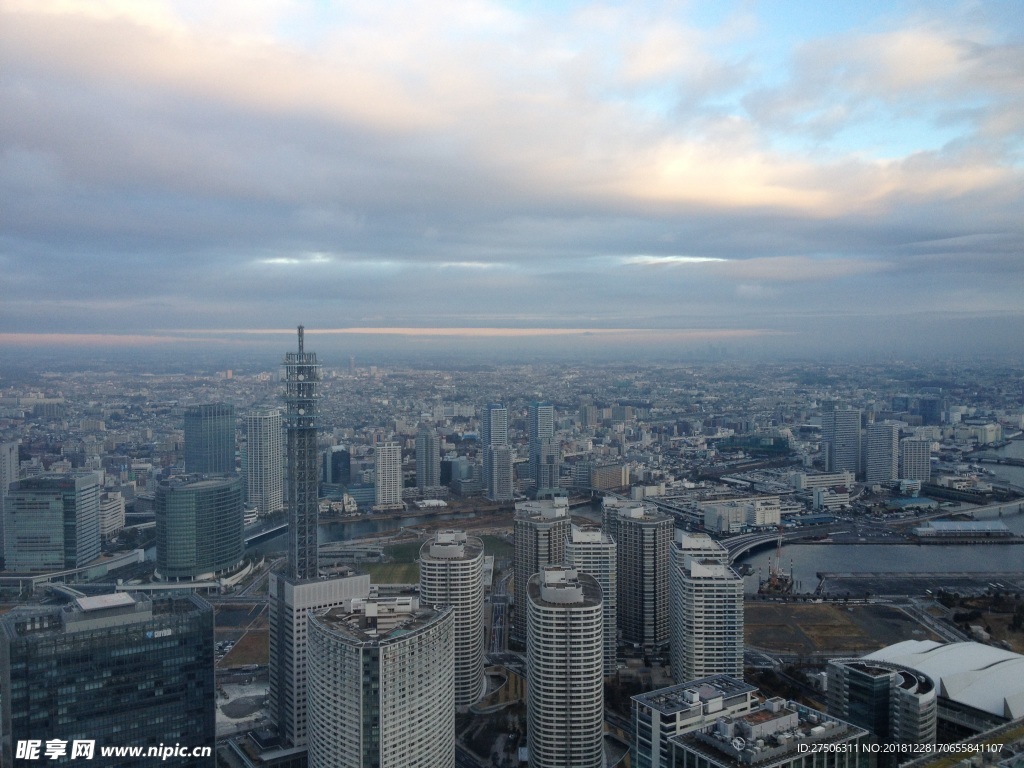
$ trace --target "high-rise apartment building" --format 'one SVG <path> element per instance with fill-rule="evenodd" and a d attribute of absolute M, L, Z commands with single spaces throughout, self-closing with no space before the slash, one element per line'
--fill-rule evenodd
<path fill-rule="evenodd" d="M 4 540 L 6 569 L 13 571 L 47 571 L 80 568 L 100 556 L 101 548 L 99 520 L 100 512 L 101 476 L 98 472 L 77 471 L 64 474 L 43 474 L 21 480 L 12 486 L 4 503 Z"/>
<path fill-rule="evenodd" d="M 184 460 L 186 472 L 194 474 L 227 474 L 236 472 L 235 421 L 235 409 L 233 405 L 222 403 L 187 406 L 184 413 Z"/>
<path fill-rule="evenodd" d="M 822 449 L 825 460 L 825 471 L 832 472 L 849 471 L 859 475 L 861 471 L 861 411 L 853 409 L 827 411 L 822 417 Z"/>
<path fill-rule="evenodd" d="M 375 449 L 375 508 L 385 509 L 402 507 L 402 487 L 401 448 L 398 443 L 389 442 L 377 445 Z"/>
<path fill-rule="evenodd" d="M 558 486 L 557 448 L 554 442 L 554 407 L 551 403 L 535 402 L 528 406 L 528 441 L 530 478 L 534 484 L 534 491 L 537 496 Z"/>
<path fill-rule="evenodd" d="M 455 765 L 453 607 L 419 608 L 415 599 L 399 597 L 352 601 L 347 605 L 317 613 L 309 619 L 308 704 L 309 721 L 308 768 L 343 768 L 359 766 L 382 768 L 451 768 Z"/>
<path fill-rule="evenodd" d="M 651 649 L 665 645 L 669 639 L 669 552 L 672 542 L 674 526 L 673 519 L 652 507 L 634 502 L 618 503 L 606 497 L 604 507 L 605 529 L 616 542 L 618 570 L 618 624 L 623 641 L 639 644 Z"/>
<path fill-rule="evenodd" d="M 162 481 L 158 484 L 155 500 L 157 574 L 163 579 L 188 581 L 215 578 L 230 572 L 240 565 L 244 555 L 244 529 L 241 479 L 236 475 L 207 476 L 185 475 Z"/>
<path fill-rule="evenodd" d="M 899 426 L 895 424 L 881 423 L 868 425 L 866 433 L 865 476 L 866 483 L 878 483 L 892 481 L 898 479 L 899 448 Z"/>
<path fill-rule="evenodd" d="M 264 516 L 281 510 L 284 506 L 285 449 L 282 414 L 276 409 L 256 411 L 246 417 L 247 446 L 244 466 L 248 501 L 258 509 L 260 515 Z"/>
<path fill-rule="evenodd" d="M 36 766 L 50 760 L 19 760 L 13 752 L 17 740 L 34 739 L 44 746 L 53 739 L 63 742 L 70 756 L 76 741 L 94 742 L 94 763 L 112 765 L 99 755 L 104 747 L 136 747 L 159 750 L 150 755 L 118 758 L 116 765 L 131 768 L 157 765 L 184 768 L 214 768 L 215 708 L 213 612 L 209 604 L 195 596 L 153 600 L 122 593 L 77 598 L 71 605 L 19 608 L 0 617 L 0 763 L 6 766 Z M 160 747 L 177 745 L 210 749 L 206 757 L 172 757 L 161 754 Z"/>
<path fill-rule="evenodd" d="M 927 482 L 931 477 L 931 442 L 928 440 L 912 438 L 906 438 L 900 442 L 900 468 L 899 477 L 904 480 Z"/>
<path fill-rule="evenodd" d="M 571 521 L 568 512 L 568 500 L 565 496 L 551 499 L 517 503 L 514 524 L 514 584 L 513 625 L 509 637 L 521 643 L 526 642 L 527 612 L 526 592 L 529 579 L 547 566 L 565 562 L 565 542 L 570 530 Z"/>
<path fill-rule="evenodd" d="M 512 452 L 508 442 L 508 410 L 503 405 L 492 403 L 486 406 L 481 416 L 480 432 L 485 494 L 487 498 L 496 501 L 509 501 L 514 499 L 512 465 Z"/>
<path fill-rule="evenodd" d="M 420 576 L 420 600 L 422 605 L 435 607 L 452 606 L 455 667 L 455 707 L 467 708 L 480 699 L 485 690 L 483 617 L 484 613 L 483 557 L 484 551 L 482 540 L 476 537 L 470 537 L 461 531 L 440 531 L 422 545 L 419 556 Z"/>
<path fill-rule="evenodd" d="M 530 578 L 526 595 L 528 604 L 527 674 L 529 682 L 527 696 L 527 736 L 531 768 L 601 768 L 605 765 L 603 739 L 604 704 L 603 687 L 603 634 L 604 616 L 600 586 L 593 577 L 566 566 L 548 566 Z"/>
<path fill-rule="evenodd" d="M 572 524 L 570 534 L 566 541 L 565 561 L 581 572 L 593 576 L 601 588 L 604 611 L 604 639 L 603 643 L 604 671 L 605 676 L 614 674 L 617 667 L 617 570 L 616 543 L 611 537 L 596 526 L 581 528 Z"/>
<path fill-rule="evenodd" d="M 440 441 L 435 431 L 425 426 L 416 434 L 415 445 L 416 475 L 417 487 L 421 492 L 437 488 L 441 485 L 440 454 Z"/>
<path fill-rule="evenodd" d="M 677 530 L 671 551 L 671 595 L 672 611 L 670 655 L 673 679 L 680 683 L 709 676 L 723 674 L 742 679 L 744 642 L 744 581 L 729 565 L 728 553 L 723 546 L 706 534 L 692 534 Z"/>

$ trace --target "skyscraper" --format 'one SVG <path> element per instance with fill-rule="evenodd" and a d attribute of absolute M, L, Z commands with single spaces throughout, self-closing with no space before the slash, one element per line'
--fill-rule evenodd
<path fill-rule="evenodd" d="M 669 551 L 673 537 L 674 523 L 672 518 L 644 505 L 634 503 L 613 509 L 612 514 L 605 513 L 606 529 L 616 542 L 618 573 L 618 625 L 624 641 L 640 644 L 651 650 L 664 645 L 669 641 Z"/>
<path fill-rule="evenodd" d="M 901 441 L 900 446 L 900 470 L 899 477 L 906 480 L 926 482 L 931 479 L 931 441 L 922 439 L 908 438 Z"/>
<path fill-rule="evenodd" d="M 235 452 L 235 409 L 233 405 L 222 403 L 189 406 L 184 411 L 184 460 L 186 472 L 196 474 L 224 474 L 236 472 Z"/>
<path fill-rule="evenodd" d="M 71 473 L 39 475 L 19 481 L 12 486 L 4 503 L 4 536 L 6 569 L 14 571 L 40 571 L 80 568 L 101 555 L 99 517 L 101 476 L 98 472 L 76 471 Z"/>
<path fill-rule="evenodd" d="M 557 449 L 554 443 L 554 406 L 548 403 L 536 402 L 529 405 L 528 414 L 529 460 L 530 477 L 534 482 L 535 493 L 539 494 L 556 487 L 558 483 Z"/>
<path fill-rule="evenodd" d="M 865 482 L 876 483 L 892 481 L 898 478 L 899 442 L 899 426 L 895 424 L 877 423 L 868 426 L 866 436 Z"/>
<path fill-rule="evenodd" d="M 483 461 L 485 496 L 489 499 L 497 501 L 508 501 L 513 499 L 512 464 L 512 453 L 508 443 L 508 411 L 503 405 L 492 403 L 486 406 L 482 414 L 480 432 Z"/>
<path fill-rule="evenodd" d="M 346 605 L 317 613 L 309 619 L 308 702 L 309 725 L 308 768 L 346 768 L 350 766 L 452 768 L 455 764 L 453 607 L 447 606 L 435 609 L 418 607 L 414 597 L 354 600 Z"/>
<path fill-rule="evenodd" d="M 286 354 L 286 400 L 288 408 L 288 459 L 290 499 L 289 558 L 287 573 L 271 572 L 268 585 L 270 635 L 269 648 L 269 689 L 270 709 L 282 739 L 287 746 L 300 750 L 305 746 L 307 734 L 307 621 L 309 612 L 338 606 L 347 600 L 369 595 L 369 576 L 363 575 L 329 579 L 319 579 L 317 529 L 317 465 L 316 410 L 320 370 L 315 353 L 304 352 L 303 328 L 299 326 L 299 352 Z"/>
<path fill-rule="evenodd" d="M 245 464 L 245 473 L 248 501 L 257 507 L 261 516 L 281 510 L 284 506 L 284 481 L 285 459 L 283 422 L 279 409 L 257 411 L 247 416 L 246 421 L 247 442 Z"/>
<path fill-rule="evenodd" d="M 231 571 L 240 564 L 244 556 L 243 511 L 241 480 L 237 475 L 206 476 L 186 475 L 161 481 L 157 488 L 155 504 L 157 572 L 161 578 L 169 580 L 194 580 L 214 578 Z"/>
<path fill-rule="evenodd" d="M 436 431 L 424 426 L 419 431 L 416 436 L 415 445 L 416 473 L 417 488 L 421 491 L 439 487 L 441 483 L 440 478 L 440 443 Z"/>
<path fill-rule="evenodd" d="M 402 501 L 401 446 L 397 443 L 390 442 L 377 445 L 375 449 L 375 507 L 383 509 L 401 507 Z"/>
<path fill-rule="evenodd" d="M 321 372 L 315 353 L 305 353 L 304 348 L 304 327 L 298 326 L 298 351 L 286 354 L 284 362 L 286 377 L 288 493 L 289 517 L 289 574 L 296 579 L 315 579 L 318 575 L 318 500 L 317 405 Z"/>
<path fill-rule="evenodd" d="M 454 610 L 453 625 L 455 664 L 455 707 L 467 708 L 478 700 L 485 691 L 483 616 L 484 609 L 483 560 L 484 549 L 481 539 L 467 536 L 463 531 L 440 531 L 432 538 L 427 540 L 420 549 L 420 600 L 423 605 L 437 607 L 452 606 Z"/>
<path fill-rule="evenodd" d="M 603 739 L 604 704 L 603 687 L 603 613 L 601 589 L 594 577 L 566 566 L 549 566 L 529 578 L 527 596 L 528 606 L 527 675 L 529 680 L 527 705 L 529 758 L 531 768 L 601 768 L 605 765 Z"/>
<path fill-rule="evenodd" d="M 604 672 L 606 676 L 615 673 L 617 666 L 617 571 L 616 542 L 598 527 L 590 527 L 580 528 L 573 524 L 566 545 L 565 561 L 580 572 L 592 575 L 601 587 L 604 615 L 604 640 L 603 644 Z"/>
<path fill-rule="evenodd" d="M 19 451 L 17 442 L 0 443 L 0 568 L 3 568 L 4 548 L 4 502 L 12 484 L 17 480 L 19 468 Z"/>
<path fill-rule="evenodd" d="M 671 590 L 672 616 L 670 653 L 673 678 L 677 684 L 713 675 L 723 674 L 742 679 L 744 642 L 744 581 L 729 565 L 728 553 L 723 546 L 706 534 L 689 534 L 677 530 L 671 550 Z"/>
<path fill-rule="evenodd" d="M 0 763 L 6 766 L 37 765 L 35 761 L 15 761 L 11 748 L 18 739 L 62 740 L 70 755 L 74 740 L 95 741 L 95 764 L 101 764 L 100 748 L 128 746 L 155 748 L 165 745 L 211 748 L 206 758 L 148 756 L 119 758 L 115 764 L 129 768 L 157 765 L 184 768 L 214 768 L 215 704 L 213 633 L 213 613 L 209 604 L 195 596 L 153 600 L 122 593 L 77 598 L 71 605 L 19 608 L 0 617 Z"/>
<path fill-rule="evenodd" d="M 514 524 L 514 584 L 513 625 L 510 638 L 525 644 L 527 623 L 527 605 L 526 596 L 529 579 L 548 565 L 560 564 L 565 561 L 565 544 L 571 525 L 568 513 L 568 500 L 565 496 L 551 499 L 517 503 Z"/>
<path fill-rule="evenodd" d="M 822 449 L 825 460 L 825 468 L 827 472 L 850 471 L 856 475 L 861 473 L 861 410 L 848 410 L 835 410 L 824 413 L 822 417 Z"/>

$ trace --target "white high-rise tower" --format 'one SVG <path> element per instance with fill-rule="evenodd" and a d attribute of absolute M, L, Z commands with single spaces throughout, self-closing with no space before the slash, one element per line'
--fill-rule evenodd
<path fill-rule="evenodd" d="M 402 489 L 401 446 L 396 443 L 385 443 L 375 447 L 375 506 L 382 509 L 402 507 Z"/>
<path fill-rule="evenodd" d="M 420 601 L 425 606 L 452 606 L 454 610 L 455 678 L 455 705 L 459 708 L 467 708 L 478 700 L 485 691 L 483 616 L 484 611 L 483 556 L 484 549 L 481 539 L 467 536 L 463 531 L 441 531 L 424 543 L 420 550 Z"/>
<path fill-rule="evenodd" d="M 570 534 L 566 542 L 565 560 L 579 571 L 593 576 L 601 586 L 605 620 L 604 627 L 604 675 L 615 674 L 617 663 L 617 571 L 616 542 L 599 528 L 595 527 L 582 528 L 572 525 Z"/>
<path fill-rule="evenodd" d="M 528 585 L 527 673 L 529 682 L 527 703 L 529 760 L 531 768 L 601 768 L 605 765 L 603 739 L 604 702 L 603 691 L 603 637 L 604 615 L 600 586 L 593 577 L 566 566 L 551 566 L 534 575 Z"/>
<path fill-rule="evenodd" d="M 284 505 L 284 484 L 285 450 L 283 419 L 279 409 L 256 411 L 246 417 L 247 441 L 245 461 L 245 473 L 248 502 L 258 508 L 260 515 L 267 515 L 282 509 Z"/>
<path fill-rule="evenodd" d="M 719 674 L 724 674 L 742 679 L 744 642 L 744 580 L 729 566 L 728 553 L 723 546 L 706 534 L 689 534 L 677 530 L 671 551 L 671 591 L 672 613 L 670 653 L 673 679 L 680 683 Z"/>

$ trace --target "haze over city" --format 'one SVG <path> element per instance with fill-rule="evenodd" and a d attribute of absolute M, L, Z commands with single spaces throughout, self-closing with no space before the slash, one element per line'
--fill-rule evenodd
<path fill-rule="evenodd" d="M 1020 13 L 1017 3 L 547 3 L 328 3 L 58 2 L 6 0 L 0 4 L 0 294 L 0 346 L 49 349 L 158 346 L 168 350 L 267 349 L 304 322 L 322 353 L 491 351 L 518 354 L 690 354 L 712 347 L 744 355 L 950 356 L 1022 352 L 1021 153 L 1024 104 Z"/>

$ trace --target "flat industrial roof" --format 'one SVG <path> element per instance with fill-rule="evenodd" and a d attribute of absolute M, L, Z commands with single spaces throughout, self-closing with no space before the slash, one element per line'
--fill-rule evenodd
<path fill-rule="evenodd" d="M 76 602 L 79 608 L 84 611 L 92 611 L 132 605 L 136 602 L 130 593 L 124 592 L 116 592 L 114 593 L 76 598 Z"/>

